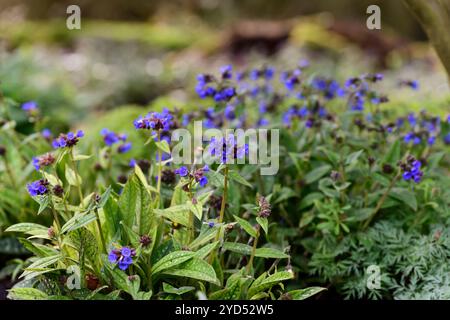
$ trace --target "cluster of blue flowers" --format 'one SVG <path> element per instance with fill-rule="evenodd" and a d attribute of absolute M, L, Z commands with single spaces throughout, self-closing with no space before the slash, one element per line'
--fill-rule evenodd
<path fill-rule="evenodd" d="M 223 163 L 228 163 L 233 161 L 236 159 L 242 159 L 248 154 L 249 150 L 248 144 L 239 145 L 236 137 L 232 134 L 228 134 L 228 136 L 220 139 L 216 139 L 215 137 L 211 138 L 210 144 L 208 145 L 207 149 L 211 156 L 216 157 Z"/>
<path fill-rule="evenodd" d="M 40 195 L 44 195 L 48 193 L 49 189 L 48 190 L 49 182 L 45 179 L 40 179 L 27 184 L 27 188 L 30 195 L 33 197 Z"/>
<path fill-rule="evenodd" d="M 117 149 L 118 153 L 123 153 L 127 152 L 131 149 L 132 145 L 131 142 L 126 142 L 127 138 L 128 137 L 124 134 L 118 134 L 108 129 L 104 128 L 100 132 L 106 145 L 108 146 L 112 146 L 115 144 L 120 143 L 120 144 Z"/>
<path fill-rule="evenodd" d="M 441 129 L 441 121 L 440 117 L 432 117 L 428 115 L 424 110 L 417 116 L 413 113 L 408 114 L 407 118 L 406 118 L 409 125 L 409 131 L 405 134 L 403 139 L 405 143 L 413 143 L 413 145 L 417 145 L 424 141 L 430 146 L 435 144 L 436 139 Z M 398 128 L 404 125 L 404 119 L 398 119 L 397 122 Z"/>
<path fill-rule="evenodd" d="M 403 172 L 403 179 L 406 181 L 412 180 L 416 183 L 420 182 L 423 176 L 423 171 L 421 171 L 421 162 L 410 155 L 405 163 L 399 164 Z"/>
<path fill-rule="evenodd" d="M 125 246 L 117 249 L 113 249 L 109 252 L 108 257 L 109 262 L 118 265 L 119 269 L 124 270 L 126 270 L 133 262 L 133 258 L 136 254 L 136 253 L 135 249 Z"/>
<path fill-rule="evenodd" d="M 164 108 L 161 112 L 151 112 L 143 117 L 141 116 L 133 122 L 136 129 L 142 129 L 151 130 L 154 132 L 169 131 L 173 123 L 173 116 L 168 109 Z"/>
<path fill-rule="evenodd" d="M 81 130 L 79 130 L 75 135 L 73 132 L 69 132 L 66 134 L 60 134 L 59 137 L 54 140 L 53 139 L 52 145 L 54 149 L 63 148 L 68 147 L 66 148 L 70 148 L 74 146 L 78 143 L 79 139 L 83 137 L 85 133 Z"/>
<path fill-rule="evenodd" d="M 221 81 L 218 81 L 213 75 L 207 74 L 199 74 L 197 77 L 197 82 L 196 91 L 200 98 L 212 97 L 216 102 L 227 101 L 231 100 L 236 94 L 236 88 L 226 83 L 227 80 L 231 80 L 233 76 L 232 69 L 232 65 L 227 65 L 220 68 L 221 77 Z"/>
<path fill-rule="evenodd" d="M 200 187 L 204 187 L 208 184 L 208 180 L 204 173 L 209 172 L 209 168 L 206 164 L 204 167 L 197 169 L 190 175 L 189 171 L 186 166 L 182 166 L 174 171 L 174 173 L 179 175 L 181 177 L 187 177 L 189 176 L 195 179 L 195 181 L 199 183 Z"/>

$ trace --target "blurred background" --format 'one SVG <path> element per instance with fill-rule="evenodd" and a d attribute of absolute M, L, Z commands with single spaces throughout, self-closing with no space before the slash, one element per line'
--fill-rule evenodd
<path fill-rule="evenodd" d="M 401 1 L 349 0 L 330 1 L 268 0 L 187 0 L 183 1 L 151 0 L 98 0 L 94 1 L 54 0 L 0 0 L 0 87 L 4 95 L 20 103 L 35 100 L 51 119 L 52 130 L 61 130 L 82 123 L 84 127 L 101 119 L 103 123 L 113 122 L 113 127 L 121 126 L 111 119 L 126 115 L 132 118 L 144 109 L 167 107 L 195 108 L 195 75 L 200 72 L 210 71 L 223 64 L 232 63 L 238 69 L 270 63 L 279 69 L 295 66 L 302 59 L 310 60 L 313 71 L 343 81 L 348 77 L 367 72 L 383 72 L 386 77 L 383 86 L 389 94 L 392 107 L 407 103 L 418 109 L 424 108 L 438 110 L 448 107 L 450 94 L 443 69 L 421 28 Z M 366 26 L 366 8 L 373 3 L 381 7 L 382 30 L 368 30 Z M 72 3 L 81 7 L 81 30 L 67 30 L 66 25 L 66 9 Z M 405 90 L 397 90 L 397 82 L 405 79 L 420 80 L 420 94 Z M 28 130 L 25 117 L 18 106 L 16 116 L 24 131 Z"/>

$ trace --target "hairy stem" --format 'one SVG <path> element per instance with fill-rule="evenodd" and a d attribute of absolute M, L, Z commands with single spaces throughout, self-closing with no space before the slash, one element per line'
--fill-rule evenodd
<path fill-rule="evenodd" d="M 384 203 L 389 193 L 399 178 L 400 177 L 400 173 L 397 173 L 397 174 L 392 180 L 390 184 L 387 189 L 379 200 L 376 207 L 364 224 L 362 228 L 364 230 L 369 226 L 371 222 L 374 217 L 378 212 Z"/>
<path fill-rule="evenodd" d="M 103 252 L 106 253 L 107 253 L 106 246 L 103 233 L 102 230 L 100 218 L 98 211 L 98 209 L 96 209 L 94 210 L 96 217 L 96 221 L 98 229 L 98 233 L 99 232 L 102 245 Z"/>
<path fill-rule="evenodd" d="M 252 249 L 250 258 L 246 268 L 247 274 L 249 274 L 251 270 L 253 263 L 254 258 L 255 256 L 257 245 L 259 237 L 259 228 L 258 228 L 256 236 L 254 239 Z"/>

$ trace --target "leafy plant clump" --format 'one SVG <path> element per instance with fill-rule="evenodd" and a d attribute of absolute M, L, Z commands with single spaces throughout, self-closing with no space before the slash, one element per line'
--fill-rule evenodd
<path fill-rule="evenodd" d="M 16 233 L 21 244 L 33 256 L 11 262 L 7 270 L 15 275 L 22 270 L 19 281 L 9 292 L 9 299 L 304 299 L 330 288 L 343 298 L 444 298 L 449 296 L 447 266 L 438 263 L 450 254 L 445 230 L 449 220 L 449 116 L 392 112 L 387 94 L 378 92 L 377 83 L 383 80 L 383 74 L 367 74 L 350 78 L 342 84 L 334 79 L 308 74 L 308 63 L 302 62 L 293 69 L 278 73 L 269 65 L 236 73 L 231 66 L 222 67 L 218 74 L 199 74 L 196 89 L 200 107 L 184 113 L 178 109 L 153 110 L 124 126 L 124 133 L 105 128 L 98 133 L 76 130 L 53 135 L 35 102 L 28 102 L 21 107 L 35 127 L 35 133 L 25 138 L 16 132 L 8 111 L 17 105 L 5 98 L 2 103 L 1 159 L 2 163 L 2 188 L 16 191 L 20 205 L 5 198 L 0 205 L 7 233 Z M 193 132 L 198 119 L 204 128 L 228 129 L 235 128 L 277 129 L 280 137 L 278 148 L 273 139 L 270 144 L 271 156 L 280 163 L 275 175 L 260 175 L 265 164 L 245 164 L 252 142 L 240 145 L 232 133 L 191 148 L 193 156 L 200 151 L 217 160 L 209 166 L 196 160 L 191 164 L 175 165 L 173 160 L 176 144 L 171 133 L 181 127 Z M 367 286 L 367 268 L 372 264 L 381 270 L 381 286 L 374 289 Z M 401 80 L 396 90 L 418 90 L 419 84 L 413 80 Z M 134 128 L 143 139 L 134 141 L 126 133 Z M 13 213 L 29 210 L 34 214 L 16 218 Z M 432 286 L 440 289 L 430 294 Z"/>

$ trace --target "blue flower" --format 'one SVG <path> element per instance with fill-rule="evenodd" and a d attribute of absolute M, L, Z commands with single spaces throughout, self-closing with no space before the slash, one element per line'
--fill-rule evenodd
<path fill-rule="evenodd" d="M 168 109 L 163 109 L 162 113 L 154 112 L 150 112 L 144 117 L 141 116 L 133 122 L 136 129 L 143 129 L 157 131 L 169 131 L 171 126 L 173 125 L 173 120 L 172 122 L 173 117 L 170 113 Z"/>
<path fill-rule="evenodd" d="M 100 133 L 103 137 L 104 141 L 107 146 L 111 146 L 120 141 L 119 138 L 119 137 L 116 133 L 105 128 L 101 130 Z"/>
<path fill-rule="evenodd" d="M 408 159 L 406 164 L 401 164 L 402 170 L 404 171 L 402 176 L 405 181 L 408 181 L 412 179 L 415 183 L 419 183 L 422 179 L 423 173 L 421 170 L 421 162 L 412 157 Z"/>
<path fill-rule="evenodd" d="M 182 177 L 183 177 L 187 176 L 189 172 L 187 168 L 188 167 L 183 166 L 179 168 L 174 171 L 174 172 Z"/>
<path fill-rule="evenodd" d="M 427 141 L 428 145 L 430 145 L 430 146 L 434 144 L 435 142 L 436 137 L 434 136 L 430 136 Z"/>
<path fill-rule="evenodd" d="M 133 262 L 133 258 L 136 254 L 136 250 L 125 246 L 125 247 L 112 249 L 109 253 L 108 256 L 109 263 L 116 264 L 116 262 L 120 270 L 126 270 Z"/>
<path fill-rule="evenodd" d="M 132 252 L 130 248 L 128 247 L 122 247 L 121 252 L 122 256 L 126 257 L 130 257 L 131 256 L 131 252 Z"/>
<path fill-rule="evenodd" d="M 257 126 L 264 127 L 262 126 L 266 126 L 270 124 L 269 120 L 265 118 L 260 118 L 257 123 Z"/>
<path fill-rule="evenodd" d="M 450 133 L 447 133 L 444 137 L 444 143 L 448 145 L 450 144 Z"/>
<path fill-rule="evenodd" d="M 220 72 L 222 77 L 222 79 L 231 79 L 232 77 L 232 66 L 230 65 L 225 65 L 220 68 Z"/>
<path fill-rule="evenodd" d="M 73 132 L 69 132 L 66 134 L 60 134 L 59 137 L 54 140 L 53 140 L 52 144 L 53 148 L 57 149 L 58 148 L 72 147 L 76 145 L 78 143 L 79 139 L 80 138 L 84 136 L 84 132 L 80 129 L 75 135 Z"/>
<path fill-rule="evenodd" d="M 41 133 L 42 137 L 46 139 L 50 139 L 52 134 L 50 130 L 51 129 L 46 128 L 42 130 Z"/>
<path fill-rule="evenodd" d="M 130 159 L 129 163 L 129 167 L 133 168 L 133 166 L 134 168 L 136 164 L 136 160 L 134 159 Z"/>
<path fill-rule="evenodd" d="M 408 113 L 407 119 L 411 127 L 412 125 L 412 127 L 415 126 L 417 123 L 417 119 L 414 114 L 415 113 L 410 113 L 409 115 Z"/>
<path fill-rule="evenodd" d="M 235 159 L 240 159 L 244 158 L 247 153 L 248 155 L 248 144 L 243 144 L 242 146 L 238 146 L 235 136 L 233 134 L 229 134 L 226 138 L 216 139 L 216 137 L 212 138 L 208 147 L 208 150 L 211 156 L 216 157 L 222 162 L 220 163 L 226 163 Z"/>
<path fill-rule="evenodd" d="M 235 119 L 236 115 L 235 114 L 235 107 L 231 105 L 227 105 L 224 110 L 224 115 L 226 119 L 231 120 Z"/>
<path fill-rule="evenodd" d="M 126 142 L 128 143 L 124 143 L 119 146 L 117 150 L 120 153 L 124 153 L 128 152 L 131 148 L 132 146 L 131 142 Z"/>
<path fill-rule="evenodd" d="M 202 187 L 204 187 L 208 182 L 208 180 L 206 176 L 203 176 L 199 181 L 199 185 Z"/>
<path fill-rule="evenodd" d="M 33 197 L 35 196 L 47 194 L 49 190 L 48 189 L 49 182 L 47 180 L 43 179 L 39 180 L 37 180 L 27 184 L 27 188 L 30 195 Z"/>
<path fill-rule="evenodd" d="M 38 106 L 36 102 L 34 101 L 29 101 L 22 104 L 22 110 L 23 110 L 30 113 L 38 110 Z"/>

